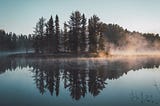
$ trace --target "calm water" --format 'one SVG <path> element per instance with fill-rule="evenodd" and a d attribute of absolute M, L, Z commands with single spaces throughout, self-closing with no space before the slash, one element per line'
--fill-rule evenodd
<path fill-rule="evenodd" d="M 160 106 L 160 58 L 148 57 L 126 57 L 124 58 L 120 57 L 104 59 L 61 59 L 57 60 L 51 59 L 23 59 L 2 57 L 0 59 L 0 106 L 108 106 L 147 106 Z"/>

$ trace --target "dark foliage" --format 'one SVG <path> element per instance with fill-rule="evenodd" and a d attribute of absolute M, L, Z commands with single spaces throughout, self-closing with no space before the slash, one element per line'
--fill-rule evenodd
<path fill-rule="evenodd" d="M 25 36 L 27 35 L 17 35 L 14 33 L 9 33 L 9 34 L 4 31 L 5 30 L 0 30 L 0 51 L 9 51 L 22 50 L 26 50 L 27 53 L 29 49 L 33 49 L 32 48 L 33 37 L 31 35 Z"/>
<path fill-rule="evenodd" d="M 64 28 L 62 31 L 60 28 L 58 15 L 55 16 L 55 22 L 51 16 L 48 22 L 45 22 L 45 20 L 42 16 L 39 20 L 36 25 L 33 36 L 29 35 L 28 36 L 24 35 L 21 35 L 17 36 L 16 34 L 12 33 L 5 33 L 5 31 L 1 30 L 0 31 L 0 50 L 3 51 L 9 50 L 24 49 L 27 51 L 33 47 L 36 54 L 37 53 L 55 53 L 53 54 L 60 53 L 72 53 L 77 55 L 85 53 L 97 53 L 102 51 L 107 52 L 114 46 L 114 48 L 119 48 L 123 50 L 124 50 L 130 46 L 134 46 L 135 50 L 138 51 L 141 49 L 146 50 L 146 49 L 155 50 L 159 50 L 160 48 L 160 38 L 158 34 L 148 33 L 141 33 L 133 31 L 134 32 L 128 31 L 129 30 L 123 28 L 116 24 L 108 24 L 101 22 L 99 17 L 95 15 L 88 19 L 88 24 L 86 19 L 85 14 L 82 14 L 78 11 L 74 11 L 70 16 L 70 17 L 69 21 L 64 23 Z"/>

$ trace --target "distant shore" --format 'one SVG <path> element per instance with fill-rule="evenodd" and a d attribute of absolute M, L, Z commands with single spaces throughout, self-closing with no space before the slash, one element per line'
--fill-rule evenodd
<path fill-rule="evenodd" d="M 155 53 L 151 54 L 134 54 L 130 55 L 123 53 L 125 54 L 115 54 L 99 53 L 82 53 L 78 54 L 72 53 L 18 53 L 16 54 L 9 54 L 8 57 L 17 58 L 45 58 L 43 59 L 47 58 L 45 59 L 52 58 L 56 58 L 56 59 L 60 58 L 64 59 L 62 58 L 102 58 L 117 57 L 153 57 L 157 56 L 155 57 L 160 57 L 160 54 L 153 54 Z"/>
<path fill-rule="evenodd" d="M 97 53 L 85 53 L 81 54 L 67 53 L 59 53 L 55 54 L 47 53 L 42 54 L 40 53 L 36 54 L 38 53 L 22 53 L 18 54 L 11 54 L 7 56 L 12 57 L 27 58 L 94 58 L 99 57 L 99 54 Z"/>

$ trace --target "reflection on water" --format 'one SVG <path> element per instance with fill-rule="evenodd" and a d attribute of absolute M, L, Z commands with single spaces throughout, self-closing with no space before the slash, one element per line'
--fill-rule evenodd
<path fill-rule="evenodd" d="M 147 57 L 149 58 L 143 57 L 139 57 L 135 58 L 135 57 L 130 58 L 128 57 L 124 58 L 120 58 L 98 59 L 61 59 L 57 60 L 51 59 L 27 59 L 9 58 L 5 57 L 0 59 L 0 74 L 2 75 L 9 71 L 14 71 L 21 70 L 23 71 L 24 68 L 28 68 L 28 70 L 32 73 L 32 77 L 31 78 L 34 82 L 34 87 L 35 85 L 37 90 L 38 89 L 40 94 L 43 95 L 47 95 L 47 92 L 49 92 L 51 97 L 52 96 L 59 96 L 62 91 L 62 93 L 65 91 L 69 93 L 70 97 L 74 100 L 81 100 L 81 98 L 88 98 L 87 95 L 90 95 L 96 99 L 97 96 L 100 96 L 107 91 L 107 87 L 110 88 L 109 84 L 115 84 L 111 81 L 116 81 L 116 80 L 120 82 L 122 77 L 125 75 L 127 76 L 127 73 L 132 70 L 133 73 L 137 70 L 141 71 L 143 69 L 149 69 L 153 68 L 155 69 L 159 69 L 160 62 L 159 58 Z M 139 103 L 146 103 L 159 104 L 155 98 L 151 92 L 151 94 L 147 94 L 144 92 L 139 90 L 137 91 L 132 88 L 131 88 L 129 92 L 128 97 L 134 104 L 134 102 Z M 160 84 L 159 86 L 160 81 L 153 84 L 158 94 L 159 92 L 160 94 Z M 99 101 L 101 101 L 107 104 L 104 99 L 104 98 L 101 97 Z M 115 102 L 110 102 L 111 104 Z M 143 74 L 141 77 L 143 78 Z M 0 80 L 0 84 L 2 83 Z M 113 88 L 113 92 L 114 94 L 114 90 Z M 117 88 L 120 87 L 119 85 Z M 130 103 L 129 100 L 128 103 Z M 130 85 L 125 85 L 128 86 Z M 121 92 L 120 90 L 119 93 Z M 1 105 L 1 100 L 0 103 Z"/>

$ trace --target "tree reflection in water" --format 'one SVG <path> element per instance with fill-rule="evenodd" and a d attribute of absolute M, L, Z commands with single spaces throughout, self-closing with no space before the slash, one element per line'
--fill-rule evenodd
<path fill-rule="evenodd" d="M 76 100 L 78 100 L 82 97 L 85 97 L 86 92 L 87 94 L 87 89 L 88 87 L 88 91 L 94 96 L 97 96 L 103 88 L 105 88 L 106 83 L 105 82 L 106 79 L 104 75 L 105 71 L 104 67 L 100 66 L 95 66 L 94 69 L 90 69 L 89 65 L 87 64 L 90 64 L 85 62 L 71 61 L 52 61 L 41 60 L 37 61 L 33 60 L 29 61 L 25 61 L 28 65 L 33 67 L 32 73 L 33 71 L 34 75 L 33 77 L 37 87 L 42 95 L 48 89 L 51 95 L 55 94 L 57 96 L 59 95 L 60 81 L 63 81 L 64 85 L 64 88 L 69 90 L 70 92 L 71 97 Z"/>
<path fill-rule="evenodd" d="M 60 82 L 63 82 L 63 88 L 69 90 L 70 94 L 70 95 L 73 99 L 78 100 L 82 97 L 85 97 L 87 93 L 89 93 L 94 96 L 96 96 L 100 94 L 103 89 L 107 86 L 107 82 L 106 84 L 107 79 L 117 79 L 125 73 L 126 75 L 129 70 L 135 70 L 143 68 L 148 68 L 159 67 L 160 62 L 158 58 L 157 59 L 153 58 L 149 58 L 131 59 L 130 60 L 124 59 L 116 59 L 106 60 L 108 59 L 100 60 L 90 59 L 84 60 L 72 59 L 74 60 L 68 59 L 61 60 L 41 59 L 27 59 L 9 58 L 5 57 L 0 59 L 0 72 L 1 74 L 5 72 L 7 70 L 13 70 L 13 71 L 18 67 L 20 68 L 29 67 L 33 69 L 32 71 L 34 75 L 33 78 L 37 88 L 42 95 L 47 91 L 49 91 L 51 95 L 54 95 L 59 96 L 60 90 Z"/>

